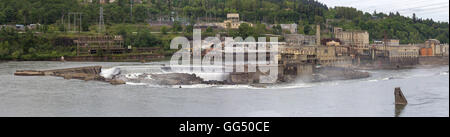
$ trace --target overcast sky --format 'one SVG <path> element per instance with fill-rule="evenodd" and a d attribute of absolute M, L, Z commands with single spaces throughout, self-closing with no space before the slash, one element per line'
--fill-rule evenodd
<path fill-rule="evenodd" d="M 430 18 L 436 21 L 440 21 L 449 22 L 449 0 L 317 0 L 320 2 L 325 4 L 329 7 L 340 6 L 349 6 L 354 7 L 365 12 L 373 13 L 373 11 L 382 12 L 386 13 L 399 11 L 398 12 L 402 15 L 411 17 L 413 13 L 416 13 L 416 16 L 422 18 Z"/>

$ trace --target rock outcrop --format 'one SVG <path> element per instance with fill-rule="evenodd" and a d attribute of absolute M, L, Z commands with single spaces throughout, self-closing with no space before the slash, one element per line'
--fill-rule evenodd
<path fill-rule="evenodd" d="M 46 75 L 57 76 L 63 76 L 69 74 L 87 74 L 84 76 L 91 75 L 99 75 L 101 72 L 101 66 L 91 66 L 87 67 L 71 68 L 65 69 L 61 69 L 49 70 L 43 71 Z"/>
<path fill-rule="evenodd" d="M 204 80 L 194 74 L 178 73 L 168 73 L 164 74 L 141 74 L 135 77 L 126 77 L 126 75 L 119 75 L 114 79 L 118 79 L 135 83 L 145 83 L 161 85 L 187 85 L 200 84 L 204 84 Z"/>
<path fill-rule="evenodd" d="M 201 84 L 203 81 L 203 79 L 199 77 L 198 77 L 194 74 L 176 73 L 169 73 L 167 74 L 152 74 L 151 78 L 158 80 L 160 85 L 186 85 Z"/>
<path fill-rule="evenodd" d="M 65 79 L 76 79 L 88 81 L 94 80 L 108 82 L 113 80 L 111 79 L 105 79 L 104 77 L 100 76 L 102 66 L 90 66 L 88 67 L 70 68 L 64 69 L 46 70 L 42 71 L 34 70 L 17 70 L 14 74 L 14 75 L 19 76 L 53 76 L 62 77 Z M 123 82 L 119 82 L 115 81 L 116 82 L 110 82 L 115 84 L 113 85 L 122 84 L 126 84 Z"/>
<path fill-rule="evenodd" d="M 19 76 L 44 76 L 45 74 L 45 73 L 41 71 L 31 70 L 17 70 L 14 74 L 14 75 Z"/>
<path fill-rule="evenodd" d="M 126 82 L 122 80 L 118 79 L 112 79 L 114 80 L 110 80 L 110 84 L 115 85 L 119 85 L 126 84 Z"/>
<path fill-rule="evenodd" d="M 363 72 L 352 69 L 347 68 L 329 67 L 323 67 L 325 68 L 320 68 L 314 73 L 312 81 L 313 82 L 329 81 L 336 80 L 344 80 L 357 79 L 370 77 L 370 74 L 367 72 Z"/>
<path fill-rule="evenodd" d="M 21 76 L 59 76 L 64 77 L 64 75 L 71 74 L 78 74 L 95 75 L 99 75 L 101 71 L 102 66 L 92 66 L 88 67 L 70 68 L 64 69 L 46 70 L 42 71 L 34 70 L 16 70 L 16 73 L 15 71 L 14 75 Z"/>
<path fill-rule="evenodd" d="M 255 79 L 256 75 L 255 77 L 256 73 L 254 72 L 234 72 L 230 74 L 228 82 L 230 83 L 239 84 L 250 84 L 254 83 Z"/>
<path fill-rule="evenodd" d="M 231 73 L 227 81 L 206 81 L 194 74 L 180 73 L 147 74 L 140 74 L 133 76 L 128 76 L 124 74 L 120 74 L 120 70 L 115 68 L 109 69 L 102 73 L 102 66 L 92 66 L 88 67 L 84 67 L 63 69 L 47 70 L 42 71 L 34 70 L 17 70 L 14 74 L 18 76 L 55 76 L 62 77 L 65 79 L 76 79 L 88 81 L 94 80 L 97 81 L 107 82 L 113 85 L 117 85 L 126 84 L 126 82 L 155 84 L 160 85 L 183 85 L 206 84 L 226 85 L 241 84 L 247 84 L 256 87 L 266 87 L 266 84 L 258 84 L 260 73 L 251 72 L 237 73 Z M 313 82 L 354 79 L 369 77 L 369 73 L 346 68 L 324 67 L 325 68 L 320 68 L 312 74 L 312 80 L 307 81 Z M 293 80 L 288 80 L 286 82 L 295 81 Z M 295 77 L 291 78 L 295 80 Z"/>

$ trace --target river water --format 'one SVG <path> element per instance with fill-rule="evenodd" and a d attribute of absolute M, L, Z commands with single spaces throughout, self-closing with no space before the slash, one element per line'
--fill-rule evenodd
<path fill-rule="evenodd" d="M 418 116 L 449 117 L 449 66 L 434 67 L 399 70 L 374 70 L 368 71 L 373 76 L 363 79 L 314 83 L 304 83 L 300 82 L 271 86 L 264 88 L 255 88 L 243 85 L 227 86 L 201 85 L 183 86 L 183 88 L 141 84 L 137 83 L 128 83 L 124 85 L 114 86 L 104 82 L 75 80 L 65 80 L 59 77 L 24 77 L 12 75 L 16 70 L 41 69 L 52 69 L 99 65 L 105 68 L 118 67 L 122 68 L 124 73 L 148 73 L 159 71 L 159 65 L 166 62 L 157 62 L 144 64 L 138 63 L 84 62 L 0 62 L 0 116 L 128 116 L 149 116 L 164 117 L 172 116 L 179 117 L 215 116 L 219 117 L 226 116 L 263 116 L 326 117 L 330 116 L 347 117 L 371 116 L 392 117 L 396 116 L 394 101 L 394 88 L 400 86 L 409 103 L 398 116 L 405 117 Z"/>

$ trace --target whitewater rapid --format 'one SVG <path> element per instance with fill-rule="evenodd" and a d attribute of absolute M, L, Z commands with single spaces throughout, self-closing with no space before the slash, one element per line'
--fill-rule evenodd
<path fill-rule="evenodd" d="M 332 85 L 349 84 L 357 82 L 375 82 L 392 80 L 403 79 L 415 78 L 420 77 L 425 77 L 437 75 L 448 75 L 448 70 L 443 69 L 442 71 L 438 72 L 429 71 L 429 69 L 425 68 L 419 69 L 390 70 L 371 70 L 367 71 L 372 75 L 370 77 L 361 79 L 346 80 L 332 81 L 309 83 L 311 82 L 296 81 L 291 83 L 285 83 L 269 85 L 265 87 L 255 87 L 251 85 L 225 85 L 205 84 L 183 85 L 160 85 L 152 83 L 142 83 L 130 81 L 126 81 L 126 85 L 135 86 L 143 86 L 159 88 L 206 88 L 229 89 L 283 89 L 306 88 L 316 87 L 317 86 Z M 212 73 L 202 72 L 178 71 L 175 69 L 168 70 L 162 69 L 168 65 L 166 64 L 151 64 L 149 65 L 141 65 L 119 66 L 115 66 L 110 68 L 106 68 L 102 69 L 101 75 L 106 78 L 111 78 L 115 76 L 120 76 L 124 77 L 128 79 L 135 79 L 145 75 L 147 77 L 143 78 L 147 80 L 152 80 L 152 76 L 144 74 L 162 74 L 179 73 L 194 74 L 199 77 L 206 81 L 214 80 L 217 81 L 221 81 L 226 80 L 230 73 L 222 73 L 216 72 Z"/>

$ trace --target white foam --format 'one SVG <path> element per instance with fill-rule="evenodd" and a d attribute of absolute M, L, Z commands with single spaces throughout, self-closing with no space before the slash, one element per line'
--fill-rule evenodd
<path fill-rule="evenodd" d="M 146 83 L 138 83 L 130 82 L 126 82 L 127 85 L 142 86 L 149 85 Z"/>
<path fill-rule="evenodd" d="M 377 82 L 379 80 L 373 79 L 371 80 L 367 80 L 370 82 Z"/>
<path fill-rule="evenodd" d="M 144 73 L 129 73 L 131 74 L 126 74 L 125 77 L 129 79 L 136 79 L 141 75 Z"/>
<path fill-rule="evenodd" d="M 220 85 L 222 86 L 218 86 L 217 88 L 226 89 L 258 89 L 258 88 L 248 85 Z"/>
<path fill-rule="evenodd" d="M 102 69 L 101 73 L 99 74 L 105 78 L 111 79 L 113 77 L 119 74 L 120 74 L 120 69 L 116 67 L 112 67 L 114 68 L 106 69 Z"/>
<path fill-rule="evenodd" d="M 284 89 L 289 89 L 300 88 L 304 88 L 313 87 L 313 84 L 295 83 L 297 84 L 292 84 L 277 86 L 269 87 L 269 88 Z"/>
<path fill-rule="evenodd" d="M 214 86 L 215 85 L 200 84 L 195 84 L 193 85 L 173 85 L 172 88 L 181 88 L 179 87 L 184 88 L 189 88 L 193 89 L 198 88 L 209 88 Z"/>
<path fill-rule="evenodd" d="M 214 80 L 219 81 L 223 81 L 227 80 L 228 76 L 228 73 L 192 73 L 206 81 Z"/>

